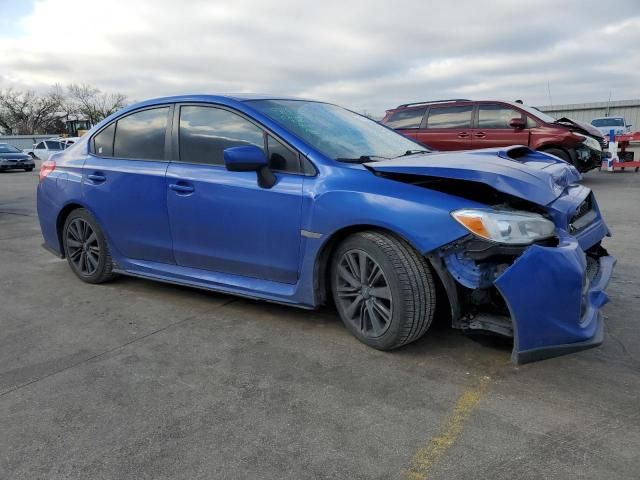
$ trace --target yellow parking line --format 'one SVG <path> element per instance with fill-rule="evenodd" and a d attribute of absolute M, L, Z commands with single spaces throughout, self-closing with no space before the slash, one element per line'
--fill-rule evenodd
<path fill-rule="evenodd" d="M 454 444 L 462 432 L 464 423 L 487 390 L 491 380 L 490 376 L 483 376 L 476 384 L 466 389 L 457 401 L 453 410 L 445 422 L 439 435 L 433 438 L 415 453 L 411 461 L 411 467 L 403 471 L 405 480 L 427 480 L 429 473 L 433 467 L 447 452 Z"/>

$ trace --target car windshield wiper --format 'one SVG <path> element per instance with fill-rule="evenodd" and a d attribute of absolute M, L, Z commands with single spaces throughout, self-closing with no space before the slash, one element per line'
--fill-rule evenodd
<path fill-rule="evenodd" d="M 407 156 L 418 154 L 426 153 L 430 153 L 430 151 L 429 150 L 425 150 L 418 149 L 414 150 L 408 150 L 403 154 L 398 157 L 402 157 Z"/>
<path fill-rule="evenodd" d="M 336 160 L 341 162 L 348 163 L 362 163 L 374 161 L 384 160 L 388 160 L 390 158 L 380 156 L 370 155 L 361 155 L 360 157 L 348 158 L 336 158 Z"/>

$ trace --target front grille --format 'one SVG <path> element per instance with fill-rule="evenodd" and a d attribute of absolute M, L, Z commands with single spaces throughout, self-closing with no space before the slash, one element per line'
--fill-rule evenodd
<path fill-rule="evenodd" d="M 574 223 L 577 220 L 585 215 L 592 209 L 591 198 L 591 194 L 589 194 L 589 195 L 579 206 L 576 212 L 572 218 L 570 223 Z"/>
<path fill-rule="evenodd" d="M 597 216 L 597 214 L 593 208 L 592 192 L 588 197 L 579 205 L 575 213 L 571 218 L 569 222 L 569 232 L 574 233 L 584 228 L 593 222 Z"/>
<path fill-rule="evenodd" d="M 600 137 L 599 142 L 603 151 L 607 150 L 608 148 L 608 143 L 609 143 L 607 139 L 605 138 L 601 138 Z"/>

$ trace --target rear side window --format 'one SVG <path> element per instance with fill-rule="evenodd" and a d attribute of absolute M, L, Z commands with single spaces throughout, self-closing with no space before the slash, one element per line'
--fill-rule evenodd
<path fill-rule="evenodd" d="M 478 128 L 495 129 L 508 129 L 512 128 L 509 124 L 513 118 L 522 118 L 522 113 L 514 109 L 509 108 L 503 105 L 495 104 L 480 104 L 478 112 Z"/>
<path fill-rule="evenodd" d="M 438 107 L 432 107 L 430 110 L 427 122 L 427 128 L 433 129 L 456 128 L 470 128 L 471 122 L 471 114 L 473 109 L 473 105 L 466 105 L 464 106 Z"/>
<path fill-rule="evenodd" d="M 48 150 L 62 150 L 63 148 L 61 143 L 57 141 L 47 141 L 45 142 Z"/>
<path fill-rule="evenodd" d="M 98 134 L 94 138 L 94 144 L 93 149 L 95 154 L 102 156 L 113 156 L 113 143 L 116 123 L 112 123 Z"/>
<path fill-rule="evenodd" d="M 293 152 L 288 148 L 270 135 L 267 136 L 267 146 L 269 158 L 269 167 L 273 170 L 296 173 L 300 173 L 300 162 L 297 154 Z"/>
<path fill-rule="evenodd" d="M 426 111 L 426 107 L 422 108 L 416 108 L 403 110 L 393 113 L 389 119 L 385 123 L 388 127 L 396 129 L 402 129 L 419 128 L 423 117 Z"/>
<path fill-rule="evenodd" d="M 220 165 L 224 164 L 224 150 L 231 147 L 253 145 L 264 150 L 264 137 L 263 130 L 239 115 L 229 111 L 217 108 L 196 106 L 182 106 L 180 110 L 180 125 L 179 136 L 180 160 L 189 163 L 199 163 Z"/>
<path fill-rule="evenodd" d="M 169 107 L 161 107 L 134 113 L 117 121 L 113 151 L 113 156 L 119 158 L 161 160 L 165 158 L 165 140 Z"/>

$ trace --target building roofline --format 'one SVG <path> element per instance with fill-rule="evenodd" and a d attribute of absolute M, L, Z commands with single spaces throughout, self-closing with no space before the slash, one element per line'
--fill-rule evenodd
<path fill-rule="evenodd" d="M 568 110 L 585 110 L 605 108 L 634 107 L 640 107 L 640 99 L 630 99 L 628 100 L 620 100 L 608 102 L 597 102 L 573 104 L 550 105 L 535 107 L 544 112 L 550 112 Z"/>

